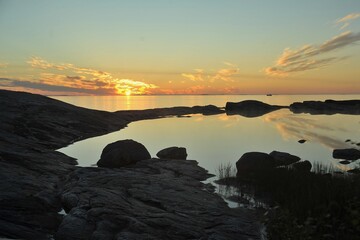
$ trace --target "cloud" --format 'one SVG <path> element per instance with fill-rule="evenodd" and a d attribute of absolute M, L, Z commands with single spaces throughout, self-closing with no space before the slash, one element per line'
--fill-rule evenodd
<path fill-rule="evenodd" d="M 349 14 L 342 18 L 337 20 L 335 23 L 337 25 L 341 25 L 339 24 L 343 25 L 339 28 L 342 29 L 343 29 L 349 26 L 351 22 L 359 18 L 360 18 L 360 13 L 352 13 L 350 14 Z"/>
<path fill-rule="evenodd" d="M 38 81 L 14 81 L 13 86 L 20 86 L 36 89 L 51 91 L 58 89 L 65 92 L 73 90 L 77 92 L 92 94 L 138 94 L 149 94 L 151 89 L 157 88 L 156 85 L 129 79 L 121 79 L 113 77 L 110 73 L 107 72 L 89 68 L 79 67 L 69 63 L 57 64 L 51 63 L 39 57 L 32 57 L 27 63 L 31 65 L 34 68 L 46 70 L 55 70 L 61 74 L 50 72 L 42 72 L 37 80 Z M 74 73 L 74 75 L 64 74 L 60 73 L 64 71 Z"/>
<path fill-rule="evenodd" d="M 203 69 L 194 69 L 195 71 L 195 73 L 193 74 L 182 73 L 181 75 L 186 78 L 191 80 L 192 81 L 204 81 L 204 75 L 203 77 L 204 71 Z"/>
<path fill-rule="evenodd" d="M 360 33 L 353 33 L 349 31 L 336 36 L 331 39 L 326 41 L 320 45 L 306 45 L 297 50 L 292 50 L 288 48 L 285 49 L 282 54 L 276 62 L 275 66 L 266 68 L 265 73 L 269 75 L 286 76 L 290 73 L 304 71 L 308 70 L 321 68 L 328 65 L 338 61 L 346 59 L 346 57 L 328 57 L 324 58 L 322 55 L 333 52 L 337 50 L 354 44 L 360 40 Z"/>
<path fill-rule="evenodd" d="M 71 93 L 84 94 L 101 95 L 105 95 L 114 94 L 114 93 L 113 89 L 105 88 L 98 88 L 94 89 L 80 88 L 65 86 L 57 85 L 53 85 L 42 82 L 38 82 L 28 81 L 16 79 L 4 78 L 0 78 L 1 82 L 0 81 L 0 86 L 3 87 L 12 88 L 10 87 L 17 88 L 23 88 L 30 89 L 39 90 L 47 92 L 54 92 Z"/>
<path fill-rule="evenodd" d="M 228 68 L 223 68 L 217 71 L 217 72 L 213 78 L 211 79 L 216 80 L 230 81 L 232 82 L 234 81 L 231 77 L 235 75 L 239 74 L 239 68 L 235 65 L 227 62 L 223 63 L 229 66 Z"/>
<path fill-rule="evenodd" d="M 202 69 L 195 69 L 195 73 L 182 73 L 181 75 L 186 78 L 191 80 L 192 81 L 206 81 L 213 82 L 216 80 L 220 80 L 228 82 L 232 82 L 235 81 L 231 78 L 235 75 L 239 75 L 239 70 L 237 66 L 231 63 L 225 62 L 224 64 L 228 66 L 227 68 L 222 68 L 211 74 L 205 74 L 205 71 Z"/>

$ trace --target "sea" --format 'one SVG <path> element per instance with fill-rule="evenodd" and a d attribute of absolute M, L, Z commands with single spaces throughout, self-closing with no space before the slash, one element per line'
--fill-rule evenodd
<path fill-rule="evenodd" d="M 269 153 L 273 151 L 286 152 L 298 156 L 303 160 L 308 160 L 315 165 L 319 163 L 332 168 L 336 171 L 346 171 L 359 165 L 359 163 L 341 164 L 339 159 L 334 159 L 332 155 L 333 149 L 344 148 L 355 148 L 360 149 L 360 115 L 346 115 L 342 114 L 326 115 L 295 114 L 286 109 L 282 109 L 257 117 L 249 118 L 238 115 L 229 115 L 223 114 L 207 116 L 196 114 L 181 118 L 173 117 L 132 122 L 125 128 L 115 132 L 77 142 L 58 150 L 77 159 L 80 166 L 95 166 L 100 157 L 102 150 L 106 145 L 115 141 L 126 139 L 132 139 L 141 143 L 145 146 L 153 157 L 162 149 L 173 146 L 186 147 L 188 155 L 188 159 L 197 160 L 201 166 L 216 175 L 221 164 L 231 164 L 234 168 L 236 162 L 244 153 L 252 151 Z M 223 108 L 227 102 L 237 102 L 245 100 L 256 100 L 275 105 L 288 105 L 294 102 L 313 100 L 322 101 L 328 99 L 341 100 L 360 99 L 360 95 L 232 95 L 168 95 L 164 96 L 57 96 L 53 98 L 78 106 L 93 109 L 109 111 L 149 109 L 179 106 L 202 106 L 211 104 Z M 304 144 L 298 143 L 300 139 L 306 140 Z"/>

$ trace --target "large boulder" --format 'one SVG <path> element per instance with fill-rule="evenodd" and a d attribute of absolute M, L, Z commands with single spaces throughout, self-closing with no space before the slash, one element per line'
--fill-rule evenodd
<path fill-rule="evenodd" d="M 245 117 L 256 117 L 261 116 L 267 113 L 277 110 L 281 108 L 285 108 L 285 106 L 270 105 L 259 101 L 253 100 L 245 100 L 245 101 L 234 103 L 236 102 L 227 102 L 225 108 L 227 116 L 228 115 L 234 115 L 236 114 L 241 115 Z"/>
<path fill-rule="evenodd" d="M 333 158 L 337 159 L 354 160 L 360 159 L 360 150 L 351 148 L 352 149 L 337 149 L 333 150 Z"/>
<path fill-rule="evenodd" d="M 300 159 L 300 157 L 293 155 L 290 154 L 285 152 L 274 151 L 269 154 L 269 155 L 273 157 L 275 160 L 275 165 L 278 166 L 286 166 L 294 163 L 299 161 Z"/>
<path fill-rule="evenodd" d="M 273 157 L 266 153 L 258 152 L 249 152 L 244 154 L 243 154 L 240 159 L 236 162 L 237 174 L 237 176 L 246 175 L 255 173 L 259 173 L 267 171 L 275 167 L 275 160 Z"/>
<path fill-rule="evenodd" d="M 151 158 L 150 154 L 146 148 L 142 144 L 137 142 L 133 140 L 121 140 L 113 143 L 109 144 L 103 149 L 100 160 L 97 163 L 98 167 L 118 168 L 132 164 L 133 164 L 141 160 L 145 160 Z"/>
<path fill-rule="evenodd" d="M 182 147 L 168 147 L 170 148 L 166 148 L 160 151 L 155 155 L 161 159 L 171 159 L 186 160 L 187 156 L 186 148 Z"/>

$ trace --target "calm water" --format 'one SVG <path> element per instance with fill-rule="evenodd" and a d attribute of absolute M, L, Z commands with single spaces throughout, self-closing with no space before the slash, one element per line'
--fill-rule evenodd
<path fill-rule="evenodd" d="M 228 116 L 224 114 L 211 116 L 193 115 L 189 118 L 171 118 L 141 121 L 132 123 L 126 128 L 110 134 L 81 141 L 59 150 L 67 155 L 77 158 L 80 166 L 90 166 L 96 163 L 100 156 L 102 149 L 109 143 L 123 139 L 133 139 L 144 144 L 153 157 L 161 149 L 172 146 L 187 147 L 188 159 L 196 159 L 200 164 L 214 174 L 219 164 L 230 162 L 234 164 L 244 152 L 253 151 L 270 152 L 274 150 L 288 152 L 311 162 L 319 162 L 331 165 L 344 170 L 352 168 L 356 162 L 349 165 L 341 165 L 338 160 L 332 159 L 332 149 L 337 148 L 344 148 L 357 147 L 354 143 L 360 143 L 360 116 L 348 115 L 324 115 L 292 114 L 287 108 L 255 118 L 248 118 L 236 115 Z M 187 106 L 213 104 L 219 106 L 224 106 L 227 101 L 240 101 L 248 99 L 254 99 L 273 104 L 287 105 L 295 101 L 335 99 L 360 99 L 360 95 L 339 95 L 323 96 L 317 95 L 295 96 L 224 96 L 207 96 L 158 96 L 124 97 L 120 96 L 112 97 L 55 97 L 57 99 L 80 106 L 96 109 L 112 111 L 127 109 L 139 109 L 178 106 Z M 297 143 L 298 139 L 306 139 L 307 143 L 301 144 Z M 351 139 L 353 143 L 344 141 Z"/>

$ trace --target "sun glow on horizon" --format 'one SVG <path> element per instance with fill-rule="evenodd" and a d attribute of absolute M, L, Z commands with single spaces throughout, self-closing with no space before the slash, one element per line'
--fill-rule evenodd
<path fill-rule="evenodd" d="M 130 96 L 132 93 L 130 89 L 126 89 L 124 93 L 126 96 Z"/>

